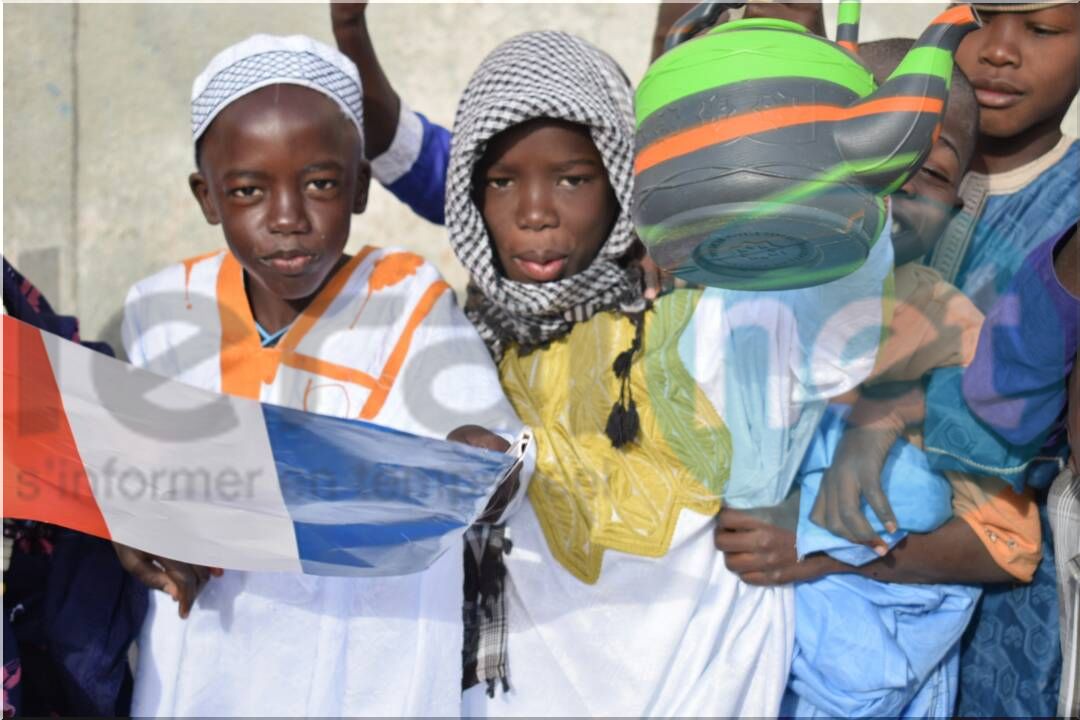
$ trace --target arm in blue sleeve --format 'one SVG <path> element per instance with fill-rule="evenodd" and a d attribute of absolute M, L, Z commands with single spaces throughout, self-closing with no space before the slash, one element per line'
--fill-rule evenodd
<path fill-rule="evenodd" d="M 431 122 L 424 116 L 411 110 L 402 101 L 398 125 L 393 141 L 387 151 L 372 160 L 373 175 L 379 182 L 417 214 L 433 223 L 441 225 L 445 223 L 445 192 L 452 133 L 446 128 Z"/>
<path fill-rule="evenodd" d="M 951 367 L 933 370 L 926 391 L 927 413 L 923 429 L 924 448 L 931 469 L 941 472 L 952 471 L 999 477 L 1009 483 L 1018 493 L 1026 486 L 1029 465 L 1038 457 L 1048 433 L 1044 432 L 1025 443 L 1012 443 L 974 413 L 966 402 L 961 389 L 963 369 Z"/>
<path fill-rule="evenodd" d="M 1041 455 L 1053 433 L 1060 428 L 1067 400 L 1067 381 L 1074 364 L 1080 333 L 1080 301 L 1063 288 L 1054 270 L 1054 255 L 1068 234 L 1043 244 L 1031 255 L 1012 280 L 1009 288 L 990 311 L 979 338 L 975 357 L 970 367 L 938 369 L 932 373 L 927 392 L 927 416 L 924 428 L 924 446 L 934 469 L 993 475 L 1006 479 L 1018 491 L 1034 480 L 1027 467 Z"/>
<path fill-rule="evenodd" d="M 1071 231 L 1038 247 L 1013 278 L 1007 291 L 990 310 L 980 336 L 975 357 L 963 375 L 963 396 L 974 414 L 1011 443 L 1027 444 L 1045 436 L 1060 424 L 1067 400 L 1067 379 L 1074 363 L 1080 338 L 1080 299 L 1074 297 L 1061 285 L 1054 268 L 1055 253 L 1071 235 Z"/>

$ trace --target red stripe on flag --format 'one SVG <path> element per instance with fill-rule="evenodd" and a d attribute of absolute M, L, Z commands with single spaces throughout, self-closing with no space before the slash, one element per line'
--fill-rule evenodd
<path fill-rule="evenodd" d="M 58 386 L 39 330 L 10 316 L 3 316 L 3 397 L 4 517 L 27 519 L 49 523 L 109 539 L 109 531 L 95 499 L 67 418 Z"/>

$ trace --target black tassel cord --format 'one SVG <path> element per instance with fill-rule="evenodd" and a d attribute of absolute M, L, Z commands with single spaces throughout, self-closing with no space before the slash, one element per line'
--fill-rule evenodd
<path fill-rule="evenodd" d="M 640 427 L 640 420 L 633 396 L 630 380 L 631 369 L 635 354 L 639 352 L 643 343 L 644 312 L 626 313 L 626 315 L 635 326 L 635 334 L 631 346 L 618 355 L 613 364 L 613 371 L 620 382 L 619 398 L 614 404 L 608 418 L 605 432 L 614 447 L 618 449 L 636 440 Z"/>

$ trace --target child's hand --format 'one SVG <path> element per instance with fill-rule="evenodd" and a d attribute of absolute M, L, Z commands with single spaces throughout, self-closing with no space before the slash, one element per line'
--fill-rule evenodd
<path fill-rule="evenodd" d="M 810 517 L 813 522 L 850 541 L 871 546 L 880 557 L 888 553 L 888 547 L 872 528 L 861 509 L 861 502 L 864 497 L 888 532 L 895 532 L 897 526 L 895 516 L 881 486 L 881 475 L 889 450 L 906 430 L 920 424 L 925 415 L 925 396 L 919 382 L 877 386 L 870 396 L 871 388 L 864 388 L 848 419 L 848 426 L 840 442 L 832 464 L 825 474 Z"/>
<path fill-rule="evenodd" d="M 510 445 L 504 438 L 482 427 L 474 425 L 465 425 L 455 429 L 448 434 L 447 440 L 498 452 L 505 452 L 509 449 Z"/>
<path fill-rule="evenodd" d="M 688 287 L 688 283 L 669 272 L 659 267 L 653 259 L 649 256 L 643 243 L 639 239 L 628 252 L 623 261 L 628 265 L 637 264 L 641 271 L 643 288 L 643 298 L 651 302 L 674 289 Z"/>
<path fill-rule="evenodd" d="M 334 31 L 345 30 L 352 28 L 365 21 L 367 2 L 341 2 L 331 1 L 330 6 L 332 27 Z"/>
<path fill-rule="evenodd" d="M 447 437 L 448 441 L 461 443 L 498 452 L 506 452 L 511 445 L 504 438 L 484 428 L 474 425 L 464 425 L 450 432 Z M 517 493 L 520 485 L 520 470 L 514 470 L 496 490 L 483 513 L 478 519 L 477 523 L 488 523 L 496 521 L 502 514 Z"/>
<path fill-rule="evenodd" d="M 812 554 L 799 563 L 797 558 L 795 532 L 766 523 L 747 513 L 725 507 L 718 515 L 714 533 L 714 541 L 717 549 L 724 553 L 725 566 L 731 571 L 739 575 L 741 580 L 752 585 L 778 585 L 815 579 L 835 570 L 839 563 L 823 554 Z"/>
<path fill-rule="evenodd" d="M 819 0 L 808 1 L 797 2 L 747 3 L 743 18 L 749 19 L 758 18 L 767 18 L 787 20 L 801 25 L 811 32 L 822 37 L 826 37 L 822 4 Z"/>
<path fill-rule="evenodd" d="M 223 573 L 222 569 L 205 567 L 163 558 L 117 543 L 113 543 L 121 564 L 124 569 L 149 588 L 163 591 L 179 603 L 179 616 L 186 619 L 199 592 L 211 577 L 220 577 Z"/>
<path fill-rule="evenodd" d="M 642 278 L 644 286 L 643 297 L 649 301 L 654 301 L 661 295 L 668 293 L 674 289 L 687 286 L 686 282 L 677 278 L 672 274 L 658 266 L 650 256 L 644 255 L 639 261 L 642 273 Z"/>

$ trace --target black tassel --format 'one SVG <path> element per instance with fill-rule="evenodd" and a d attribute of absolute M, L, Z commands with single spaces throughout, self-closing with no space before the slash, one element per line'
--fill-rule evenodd
<path fill-rule="evenodd" d="M 644 324 L 644 313 L 626 314 L 635 327 L 635 335 L 630 347 L 618 354 L 613 364 L 613 372 L 620 381 L 620 389 L 619 398 L 614 404 L 607 421 L 605 432 L 614 447 L 618 449 L 634 441 L 640 429 L 640 420 L 632 394 L 630 379 L 630 373 L 634 355 L 641 349 Z"/>
<path fill-rule="evenodd" d="M 617 378 L 621 379 L 628 378 L 629 376 L 634 354 L 637 349 L 634 345 L 620 353 L 616 358 L 613 364 L 613 370 Z"/>
<path fill-rule="evenodd" d="M 627 406 L 620 401 L 615 403 L 608 418 L 606 432 L 614 448 L 618 449 L 635 440 L 639 430 L 640 423 L 635 401 L 631 398 Z"/>

